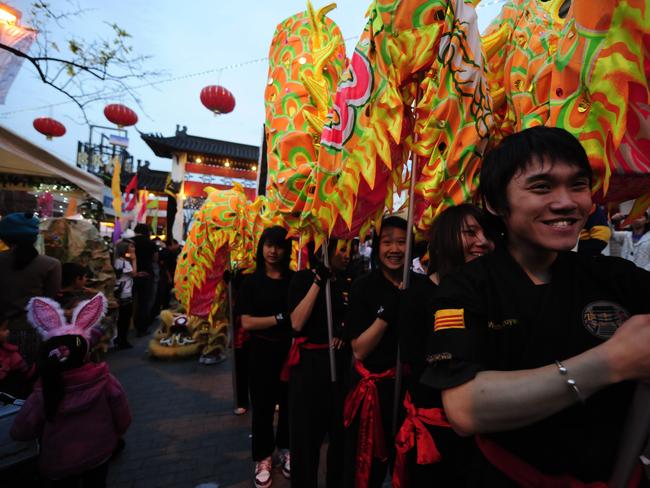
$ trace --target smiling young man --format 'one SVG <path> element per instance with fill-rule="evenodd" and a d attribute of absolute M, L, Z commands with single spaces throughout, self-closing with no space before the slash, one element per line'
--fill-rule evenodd
<path fill-rule="evenodd" d="M 591 169 L 584 149 L 572 135 L 560 128 L 535 127 L 510 136 L 485 158 L 481 172 L 481 191 L 488 211 L 499 221 L 504 235 L 495 252 L 477 259 L 444 279 L 435 301 L 435 318 L 429 352 L 430 365 L 422 381 L 441 390 L 445 411 L 452 426 L 463 435 L 476 435 L 478 448 L 475 459 L 467 459 L 465 486 L 582 486 L 586 483 L 606 482 L 611 475 L 635 381 L 650 378 L 650 321 L 647 292 L 650 287 L 650 274 L 618 258 L 582 256 L 572 251 L 591 208 Z"/>

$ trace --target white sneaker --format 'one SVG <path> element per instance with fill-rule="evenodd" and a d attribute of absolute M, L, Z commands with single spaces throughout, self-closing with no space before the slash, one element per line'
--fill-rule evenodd
<path fill-rule="evenodd" d="M 271 486 L 272 482 L 271 474 L 272 466 L 272 460 L 270 456 L 255 464 L 255 476 L 254 480 L 256 488 L 267 488 Z"/>
<path fill-rule="evenodd" d="M 199 362 L 203 364 L 208 365 L 218 364 L 226 360 L 226 358 L 225 354 L 218 353 L 220 354 L 216 355 L 203 355 L 199 358 Z"/>
<path fill-rule="evenodd" d="M 282 473 L 285 478 L 290 479 L 291 477 L 290 458 L 291 460 L 290 451 L 287 449 L 280 449 L 280 459 L 282 467 Z"/>

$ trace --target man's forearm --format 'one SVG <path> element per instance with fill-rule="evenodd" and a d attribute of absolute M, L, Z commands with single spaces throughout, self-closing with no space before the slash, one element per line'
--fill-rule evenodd
<path fill-rule="evenodd" d="M 311 315 L 320 289 L 319 286 L 313 283 L 306 294 L 290 315 L 292 327 L 295 331 L 301 331 L 305 323 Z"/>
<path fill-rule="evenodd" d="M 537 369 L 514 371 L 485 371 L 480 373 L 471 381 L 460 386 L 443 391 L 443 400 L 446 413 L 452 425 L 459 433 L 467 435 L 504 431 L 529 425 L 556 413 L 579 401 L 577 394 L 566 382 L 570 377 L 575 381 L 583 398 L 587 398 L 604 387 L 614 382 L 613 375 L 601 345 L 562 362 L 569 372 L 565 375 L 560 374 L 557 364 L 551 364 Z"/>
<path fill-rule="evenodd" d="M 260 317 L 255 317 L 248 315 L 242 315 L 241 319 L 242 327 L 246 330 L 261 330 L 269 328 L 277 325 L 277 321 L 274 316 Z"/>
<path fill-rule="evenodd" d="M 355 359 L 362 361 L 372 352 L 381 340 L 388 325 L 384 320 L 377 318 L 370 327 L 355 339 L 350 342 Z"/>

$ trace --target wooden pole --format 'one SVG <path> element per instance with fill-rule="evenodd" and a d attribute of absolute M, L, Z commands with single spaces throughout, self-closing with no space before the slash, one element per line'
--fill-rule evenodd
<path fill-rule="evenodd" d="M 640 456 L 650 436 L 650 384 L 639 382 L 637 386 L 619 445 L 619 450 L 612 477 L 608 486 L 612 488 L 626 488 L 636 466 L 639 462 Z"/>
<path fill-rule="evenodd" d="M 410 285 L 410 273 L 412 256 L 413 238 L 414 214 L 414 194 L 418 164 L 417 156 L 411 150 L 411 166 L 409 188 L 409 196 L 407 226 L 407 235 L 405 259 L 403 269 L 402 289 L 407 290 Z M 398 334 L 396 369 L 393 409 L 393 434 L 396 434 L 398 429 L 398 414 L 401 397 L 403 371 L 401 357 L 401 349 L 400 344 L 401 330 Z M 414 105 L 421 99 L 421 90 L 419 84 Z M 417 142 L 417 136 L 414 141 Z"/>
<path fill-rule="evenodd" d="M 337 381 L 337 377 L 335 353 L 333 346 L 333 341 L 334 337 L 333 332 L 333 318 L 332 309 L 331 286 L 330 278 L 328 278 L 325 283 L 325 289 L 326 311 L 329 344 L 329 356 L 330 364 L 331 382 L 334 383 Z M 324 265 L 328 268 L 330 268 L 329 257 L 329 240 L 326 238 L 323 243 L 323 257 Z"/>
<path fill-rule="evenodd" d="M 234 321 L 233 298 L 232 283 L 234 276 L 232 269 L 231 258 L 230 252 L 228 255 L 228 265 L 227 269 L 230 273 L 230 279 L 227 286 L 228 296 L 229 325 L 230 339 L 232 350 L 232 366 L 231 370 L 233 394 L 234 408 L 239 408 L 239 402 L 237 384 L 235 349 L 235 325 Z"/>

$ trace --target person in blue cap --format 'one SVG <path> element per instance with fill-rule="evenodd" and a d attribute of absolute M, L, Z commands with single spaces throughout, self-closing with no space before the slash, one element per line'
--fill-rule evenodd
<path fill-rule="evenodd" d="M 6 316 L 12 317 L 9 324 L 10 334 L 10 341 L 17 345 L 21 354 L 28 363 L 32 363 L 36 358 L 39 341 L 37 336 L 26 320 L 25 308 L 29 300 L 35 296 L 55 297 L 61 286 L 61 264 L 57 259 L 39 254 L 34 246 L 39 232 L 39 219 L 31 213 L 11 213 L 0 219 L 0 239 L 11 248 L 0 255 L 0 308 Z"/>

